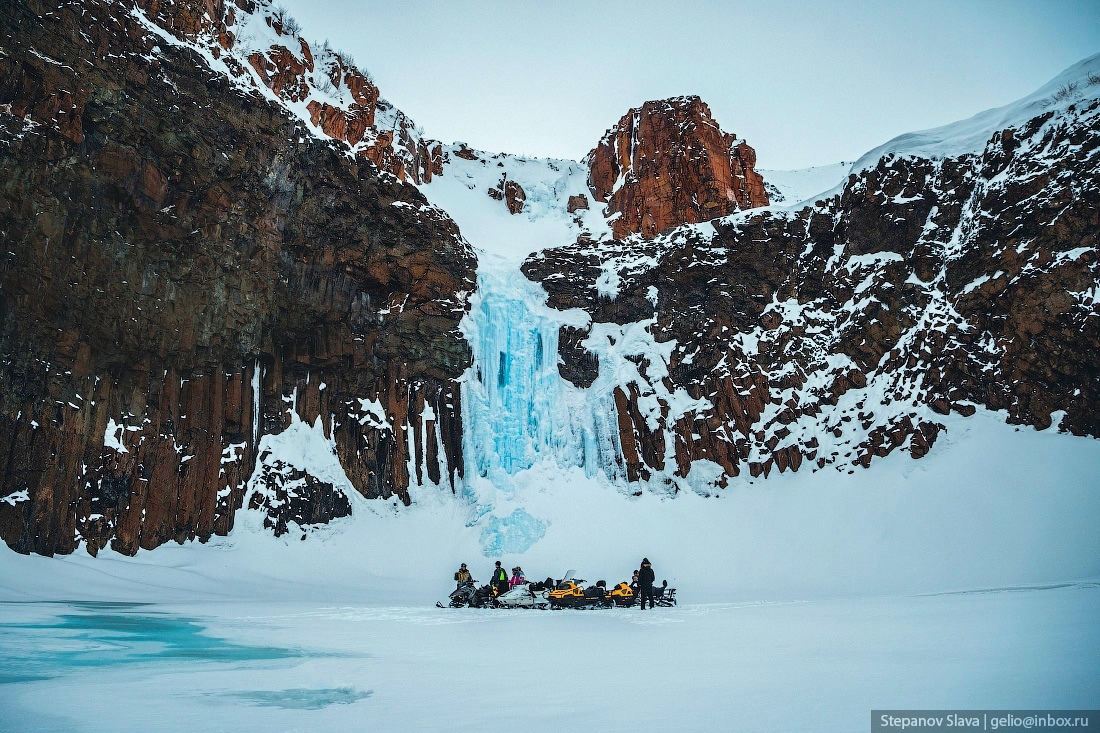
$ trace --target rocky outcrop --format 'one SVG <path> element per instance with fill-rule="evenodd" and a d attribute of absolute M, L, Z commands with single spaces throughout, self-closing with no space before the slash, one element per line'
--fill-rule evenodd
<path fill-rule="evenodd" d="M 490 197 L 498 201 L 503 201 L 506 205 L 510 214 L 515 215 L 523 211 L 526 200 L 526 194 L 523 188 L 518 182 L 508 179 L 505 173 L 495 187 L 489 188 L 487 192 Z"/>
<path fill-rule="evenodd" d="M 383 98 L 370 75 L 356 67 L 349 54 L 331 49 L 326 43 L 314 49 L 300 34 L 296 22 L 268 0 L 216 0 L 173 2 L 162 0 L 138 0 L 145 19 L 171 37 L 212 55 L 238 87 L 266 89 L 293 114 L 301 114 L 317 131 L 349 145 L 354 151 L 401 179 L 424 183 L 442 172 L 442 147 L 439 142 L 426 139 L 413 121 Z"/>
<path fill-rule="evenodd" d="M 330 483 L 321 481 L 307 472 L 292 467 L 279 460 L 266 464 L 261 456 L 261 469 L 253 479 L 260 485 L 249 494 L 248 509 L 262 512 L 264 528 L 272 530 L 276 537 L 289 533 L 292 523 L 301 526 L 307 526 L 327 523 L 333 519 L 351 515 L 351 507 L 348 497 Z"/>
<path fill-rule="evenodd" d="M 607 204 L 614 236 L 619 238 L 638 233 L 650 238 L 672 226 L 707 221 L 741 210 L 768 205 L 763 178 L 755 171 L 756 153 L 748 144 L 721 130 L 706 104 L 695 95 L 648 102 L 624 115 L 587 156 L 586 161 L 590 168 L 589 185 L 596 199 Z"/>
<path fill-rule="evenodd" d="M 239 5 L 142 2 L 146 12 L 95 0 L 64 6 L 29 0 L 0 14 L 0 225 L 5 244 L 0 268 L 0 536 L 18 552 L 67 553 L 83 542 L 92 553 L 109 544 L 122 553 L 229 532 L 258 460 L 270 461 L 264 480 L 273 528 L 318 522 L 347 513 L 349 492 L 407 500 L 409 483 L 445 483 L 462 474 L 460 396 L 455 380 L 469 364 L 469 351 L 457 328 L 474 285 L 474 256 L 452 223 L 413 188 L 312 134 L 279 103 L 242 88 L 235 77 L 212 72 L 201 52 L 148 21 L 153 17 L 180 36 L 209 32 L 231 47 Z M 310 427 L 336 477 L 313 475 L 271 446 L 271 438 L 292 425 Z M 294 76 L 268 76 L 278 94 L 299 95 Z"/>
<path fill-rule="evenodd" d="M 943 431 L 982 408 L 1003 411 L 1010 423 L 1100 437 L 1100 102 L 1092 101 L 993 135 L 982 153 L 937 160 L 887 157 L 850 178 L 842 193 L 809 208 L 716 220 L 711 230 L 684 227 L 652 240 L 636 238 L 543 251 L 527 260 L 523 272 L 546 287 L 552 307 L 586 309 L 593 321 L 590 334 L 563 327 L 559 341 L 562 375 L 582 387 L 592 383 L 594 358 L 600 373 L 625 375 L 614 391 L 619 430 L 619 459 L 629 480 L 659 479 L 680 485 L 699 460 L 721 467 L 714 485 L 723 486 L 730 476 L 834 467 L 849 471 L 900 449 L 916 459 L 927 454 Z"/>

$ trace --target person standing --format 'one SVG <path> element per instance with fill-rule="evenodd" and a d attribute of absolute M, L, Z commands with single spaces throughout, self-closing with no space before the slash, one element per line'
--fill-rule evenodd
<path fill-rule="evenodd" d="M 472 577 L 465 563 L 462 563 L 459 570 L 455 573 L 454 577 L 455 581 L 459 583 L 471 581 Z"/>
<path fill-rule="evenodd" d="M 490 581 L 498 596 L 508 591 L 509 587 L 507 572 L 503 569 L 501 561 L 496 561 L 494 570 Z"/>
<path fill-rule="evenodd" d="M 655 574 L 648 558 L 643 558 L 637 577 L 638 579 L 638 591 L 642 610 L 646 609 L 646 600 L 648 599 L 651 610 L 654 606 L 653 591 L 653 586 L 655 579 Z"/>

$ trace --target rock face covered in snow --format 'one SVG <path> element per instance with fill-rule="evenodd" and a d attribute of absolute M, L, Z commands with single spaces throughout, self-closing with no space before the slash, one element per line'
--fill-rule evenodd
<path fill-rule="evenodd" d="M 1045 429 L 1054 423 L 1073 434 L 1100 436 L 1100 101 L 1087 100 L 995 134 L 982 151 L 935 160 L 889 155 L 850 178 L 841 193 L 802 210 L 753 212 L 717 220 L 712 227 L 685 227 L 649 241 L 639 237 L 595 245 L 578 244 L 542 252 L 526 261 L 523 272 L 547 288 L 550 306 L 585 309 L 593 321 L 586 331 L 564 326 L 558 343 L 563 377 L 587 387 L 597 375 L 612 374 L 619 429 L 620 459 L 630 480 L 663 478 L 675 484 L 700 459 L 717 463 L 716 486 L 731 476 L 834 466 L 847 470 L 898 450 L 922 457 L 945 428 L 947 414 L 972 415 L 977 406 L 1006 411 L 1009 422 Z M 593 173 L 605 185 L 612 175 L 594 155 Z"/>
<path fill-rule="evenodd" d="M 437 141 L 423 139 L 412 120 L 383 98 L 370 76 L 356 67 L 349 54 L 331 49 L 326 43 L 314 49 L 300 34 L 296 22 L 268 0 L 138 0 L 144 15 L 159 27 L 221 61 L 232 78 L 240 88 L 265 88 L 330 138 L 348 143 L 355 151 L 402 180 L 425 182 L 440 172 L 442 147 Z"/>
<path fill-rule="evenodd" d="M 0 15 L 0 227 L 5 243 L 0 270 L 0 537 L 20 552 L 70 552 L 83 541 L 92 553 L 108 544 L 122 552 L 229 532 L 235 510 L 246 501 L 267 510 L 276 531 L 345 514 L 354 489 L 368 497 L 407 497 L 409 482 L 445 482 L 463 472 L 459 395 L 454 380 L 469 365 L 469 349 L 456 328 L 474 285 L 474 256 L 454 225 L 416 191 L 334 142 L 318 139 L 305 121 L 287 112 L 286 99 L 303 100 L 294 74 L 269 76 L 272 92 L 250 87 L 234 74 L 212 71 L 234 59 L 188 40 L 206 33 L 232 48 L 242 8 L 218 2 L 141 2 L 146 9 L 93 0 L 67 5 L 28 0 Z M 357 100 L 347 113 L 349 136 L 359 135 L 376 93 L 344 67 L 340 79 Z M 292 428 L 305 437 L 291 445 L 273 439 Z"/>
<path fill-rule="evenodd" d="M 596 198 L 606 204 L 612 220 L 613 235 L 618 238 L 637 233 L 652 237 L 672 226 L 707 221 L 743 210 L 769 204 L 763 179 L 755 170 L 756 153 L 748 144 L 721 130 L 706 104 L 696 95 L 648 102 L 624 115 L 606 134 L 586 158 L 590 171 L 589 183 Z"/>

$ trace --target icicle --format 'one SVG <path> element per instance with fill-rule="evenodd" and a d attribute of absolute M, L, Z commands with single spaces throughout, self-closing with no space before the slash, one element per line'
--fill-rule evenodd
<path fill-rule="evenodd" d="M 259 357 L 255 360 L 252 378 L 252 386 L 253 408 L 252 442 L 253 446 L 257 445 L 259 433 L 261 414 L 261 402 L 262 398 L 261 389 L 262 380 L 261 375 L 261 363 Z"/>

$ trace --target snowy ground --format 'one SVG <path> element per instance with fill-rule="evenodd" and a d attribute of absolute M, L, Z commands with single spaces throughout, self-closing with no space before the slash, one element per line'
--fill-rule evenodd
<path fill-rule="evenodd" d="M 462 560 L 483 580 L 492 566 L 461 497 L 420 495 L 409 510 L 362 502 L 354 515 L 303 541 L 290 535 L 277 540 L 242 521 L 231 536 L 205 545 L 167 546 L 129 558 L 108 553 L 48 559 L 0 552 L 0 730 L 311 730 L 359 727 L 387 730 L 479 729 L 510 720 L 535 731 L 580 720 L 618 730 L 645 713 L 653 730 L 865 731 L 871 708 L 1093 708 L 1100 693 L 1100 494 L 1096 486 L 1100 441 L 1005 426 L 998 415 L 981 414 L 952 424 L 931 455 L 918 461 L 896 454 L 852 474 L 802 472 L 734 486 L 721 498 L 631 496 L 580 471 L 555 472 L 542 465 L 514 476 L 524 491 L 499 490 L 494 511 L 504 515 L 519 506 L 548 523 L 544 536 L 524 553 L 502 557 L 535 578 L 576 568 L 581 578 L 623 580 L 644 553 L 679 591 L 683 606 L 653 611 L 458 611 L 433 608 L 451 588 L 450 575 Z"/>
<path fill-rule="evenodd" d="M 174 606 L 108 606 L 64 604 L 4 604 L 0 644 L 6 663 L 0 686 L 0 730 L 150 731 L 155 730 L 251 731 L 334 730 L 482 730 L 502 724 L 540 731 L 585 724 L 590 729 L 622 730 L 644 720 L 647 730 L 866 731 L 872 708 L 1086 708 L 1095 705 L 1100 687 L 1100 584 L 1078 584 L 939 595 L 799 602 L 744 601 L 648 611 L 620 610 L 601 612 L 450 611 L 409 606 L 209 603 Z"/>

